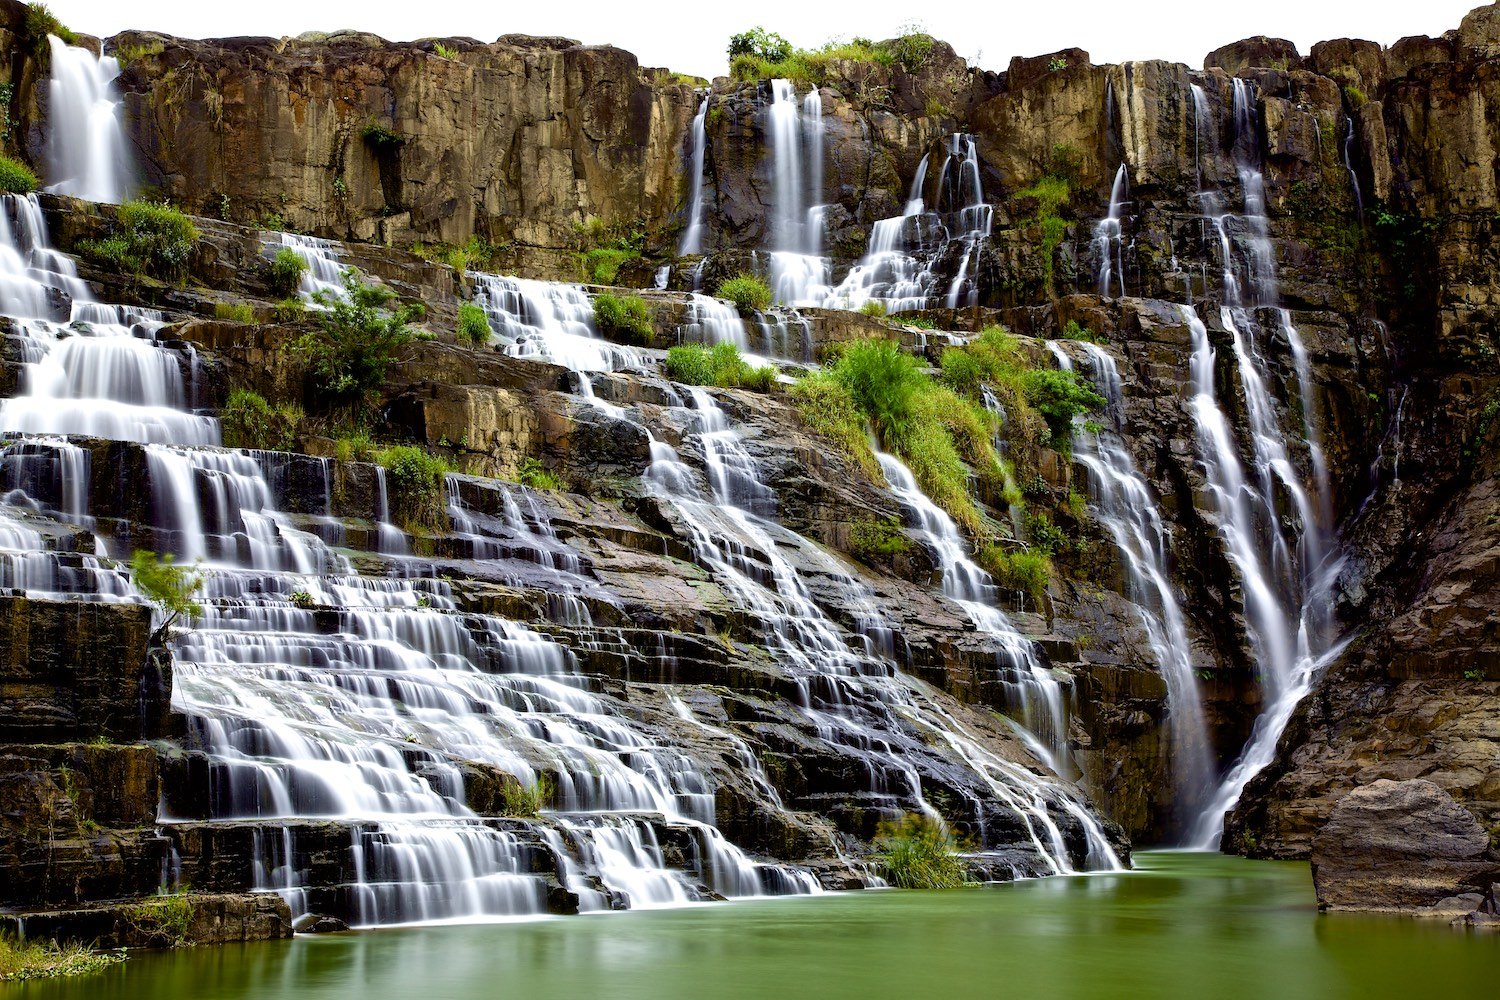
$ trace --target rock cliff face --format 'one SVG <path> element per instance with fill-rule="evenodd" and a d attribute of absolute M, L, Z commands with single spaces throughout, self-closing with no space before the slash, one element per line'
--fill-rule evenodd
<path fill-rule="evenodd" d="M 350 574 L 390 585 L 493 651 L 493 617 L 520 624 L 570 657 L 580 686 L 650 746 L 681 747 L 709 782 L 715 828 L 762 863 L 794 862 L 829 886 L 858 885 L 880 819 L 928 807 L 974 841 L 989 877 L 1040 870 L 994 776 L 1017 767 L 1056 785 L 1044 810 L 1073 861 L 1183 835 L 1194 825 L 1177 786 L 1166 673 L 1112 536 L 1092 513 L 1039 601 L 1007 590 L 1000 600 L 1047 673 L 1068 679 L 1066 761 L 1053 771 L 996 716 L 1017 710 L 1004 647 L 939 592 L 940 565 L 922 544 L 876 559 L 855 543 L 863 525 L 911 520 L 888 488 L 809 430 L 783 395 L 724 389 L 707 396 L 738 432 L 782 533 L 740 575 L 795 581 L 818 618 L 751 602 L 686 508 L 650 486 L 672 448 L 707 484 L 717 467 L 698 404 L 658 374 L 659 349 L 703 333 L 694 283 L 762 265 L 778 198 L 767 83 L 717 80 L 705 91 L 611 48 L 516 36 L 394 44 L 363 34 L 199 42 L 131 31 L 104 43 L 128 60 L 118 85 L 146 184 L 201 217 L 188 281 L 173 286 L 84 262 L 79 271 L 99 299 L 163 310 L 155 341 L 182 368 L 195 412 L 218 413 L 234 388 L 285 401 L 303 396 L 295 342 L 317 324 L 279 309 L 265 269 L 265 238 L 286 229 L 344 241 L 329 252 L 427 308 L 436 340 L 412 345 L 371 400 L 368 428 L 381 440 L 415 442 L 466 472 L 448 483 L 447 523 L 390 546 L 386 479 L 317 422 L 299 431 L 296 454 L 254 458 L 279 524 L 350 552 Z M 1116 418 L 1122 448 L 1160 506 L 1167 572 L 1202 698 L 1213 765 L 1228 770 L 1272 698 L 1249 580 L 1225 539 L 1229 518 L 1205 453 L 1194 359 L 1201 351 L 1238 460 L 1254 470 L 1267 427 L 1289 442 L 1263 475 L 1275 518 L 1254 525 L 1259 539 L 1328 537 L 1333 647 L 1226 823 L 1225 847 L 1259 857 L 1320 857 L 1320 888 L 1334 907 L 1427 905 L 1479 883 L 1484 838 L 1500 832 L 1500 666 L 1496 630 L 1500 285 L 1500 7 L 1490 5 L 1440 39 L 1323 42 L 1304 57 L 1283 40 L 1254 38 L 1211 52 L 1202 71 L 1156 61 L 1097 67 L 1079 49 L 1015 60 L 1000 75 L 970 68 L 941 42 L 917 65 L 835 61 L 820 79 L 824 245 L 835 285 L 862 259 L 875 221 L 900 216 L 912 193 L 937 206 L 951 180 L 936 169 L 957 136 L 971 136 L 990 216 L 972 255 L 940 240 L 931 265 L 943 288 L 965 269 L 975 293 L 962 305 L 921 310 L 924 328 L 831 307 L 801 312 L 812 356 L 860 336 L 888 336 L 936 361 L 945 331 L 962 336 L 996 320 L 1038 343 L 1086 327 L 1122 376 Z M 368 891 L 349 847 L 384 843 L 378 824 L 328 815 L 269 827 L 223 809 L 232 786 L 212 733 L 171 701 L 171 659 L 146 647 L 150 619 L 140 606 L 6 597 L 0 732 L 7 907 L 87 904 L 151 891 L 169 857 L 206 901 L 204 937 L 286 933 L 291 913 L 238 895 L 276 888 L 306 912 L 358 917 Z M 588 376 L 522 351 L 464 347 L 448 332 L 477 278 L 407 251 L 483 239 L 490 269 L 571 281 L 593 216 L 643 257 L 617 279 L 642 285 L 662 265 L 673 290 L 645 294 L 651 327 L 630 363 Z M 83 565 L 97 537 L 170 550 L 181 538 L 148 490 L 155 445 L 86 440 L 90 522 L 27 508 L 26 519 Z M 476 755 L 462 759 L 464 802 L 546 888 L 547 909 L 578 910 L 580 884 L 562 860 L 580 831 L 507 814 L 515 772 Z M 1385 844 L 1384 817 L 1422 828 L 1463 812 L 1467 869 L 1409 875 L 1387 900 L 1329 858 Z M 21 5 L 6 4 L 0 34 L 12 99 L 8 149 L 39 162 L 47 111 Z M 786 665 L 776 641 L 870 644 L 891 676 L 831 691 Z M 645 823 L 666 867 L 691 872 L 703 897 L 724 892 L 695 826 L 660 814 Z M 47 220 L 57 248 L 76 253 L 111 230 L 113 208 L 48 197 Z M 1090 489 L 1082 457 L 1028 444 L 1029 491 L 1058 499 Z M 366 610 L 319 593 L 275 613 L 307 616 L 318 643 L 351 643 Z M 704 99 L 704 261 L 674 257 L 690 211 L 692 121 Z M 0 369 L 9 396 L 25 392 L 30 347 L 12 323 Z M 412 772 L 445 775 L 450 763 L 417 732 L 393 737 Z M 140 922 L 108 906 L 68 918 L 128 941 Z M 830 736 L 825 708 L 849 702 L 867 731 Z M 1380 807 L 1384 779 L 1409 785 L 1402 809 Z M 538 467 L 560 478 L 561 491 L 520 489 Z M 1093 228 L 1120 208 L 1117 250 Z M 1107 821 L 1098 824 L 1063 779 L 1074 778 Z M 1237 280 L 1230 247 L 1260 255 Z M 1081 369 L 1092 356 L 1073 342 L 1057 349 Z M 1114 285 L 1098 279 L 1107 253 L 1119 253 Z M 273 579 L 228 602 L 279 593 Z M 1005 525 L 1004 502 L 989 495 L 986 515 Z"/>

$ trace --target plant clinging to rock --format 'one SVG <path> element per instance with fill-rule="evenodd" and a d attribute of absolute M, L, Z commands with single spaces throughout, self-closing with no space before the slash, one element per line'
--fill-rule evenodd
<path fill-rule="evenodd" d="M 409 324 L 426 313 L 421 304 L 394 305 L 395 294 L 385 287 L 364 282 L 352 268 L 344 272 L 345 297 L 341 297 L 326 289 L 313 294 L 314 302 L 324 308 L 314 313 L 318 326 L 293 344 L 294 351 L 306 365 L 310 388 L 319 399 L 334 405 L 356 406 L 383 383 L 389 367 L 403 348 L 418 340 L 431 339 L 431 334 L 413 329 Z"/>
<path fill-rule="evenodd" d="M 163 619 L 152 635 L 152 644 L 160 644 L 178 618 L 186 617 L 191 620 L 202 615 L 204 609 L 194 596 L 204 583 L 205 577 L 201 570 L 176 564 L 172 554 L 159 555 L 149 550 L 137 550 L 132 556 L 130 563 L 131 584 L 162 614 Z"/>

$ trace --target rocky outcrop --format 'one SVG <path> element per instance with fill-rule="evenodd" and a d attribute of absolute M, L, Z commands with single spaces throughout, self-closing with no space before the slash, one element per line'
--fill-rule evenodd
<path fill-rule="evenodd" d="M 1500 860 L 1490 850 L 1490 835 L 1484 826 L 1437 785 L 1425 780 L 1391 781 L 1382 779 L 1355 789 L 1337 803 L 1312 845 L 1312 872 L 1321 908 L 1344 910 L 1405 911 L 1445 917 L 1462 916 L 1483 907 L 1491 882 L 1500 876 Z"/>

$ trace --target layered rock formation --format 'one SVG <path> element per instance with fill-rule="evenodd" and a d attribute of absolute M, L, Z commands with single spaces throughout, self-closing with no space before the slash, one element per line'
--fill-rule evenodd
<path fill-rule="evenodd" d="M 1194 319 L 1201 315 L 1220 404 L 1248 465 L 1255 401 L 1235 360 L 1240 333 L 1217 307 L 1235 297 L 1228 248 L 1257 240 L 1246 164 L 1263 180 L 1272 293 L 1246 306 L 1272 332 L 1282 306 L 1307 350 L 1274 332 L 1253 345 L 1290 450 L 1280 475 L 1311 484 L 1338 552 L 1336 647 L 1227 823 L 1226 847 L 1256 856 L 1317 857 L 1320 892 L 1336 908 L 1423 907 L 1479 883 L 1417 864 L 1421 892 L 1386 891 L 1334 861 L 1466 812 L 1464 865 L 1500 827 L 1500 659 L 1496 655 L 1497 218 L 1500 16 L 1489 6 L 1440 39 L 1323 42 L 1305 57 L 1279 39 L 1251 39 L 1213 52 L 1202 71 L 1157 62 L 1095 67 L 1080 50 L 1014 60 L 1001 75 L 972 69 L 939 42 L 918 66 L 832 63 L 821 82 L 826 243 L 835 282 L 860 260 L 874 221 L 900 215 L 924 157 L 938 162 L 954 132 L 973 136 L 993 225 L 972 261 L 976 305 L 924 312 L 939 329 L 966 332 L 998 319 L 1028 338 L 1055 339 L 1074 321 L 1101 337 L 1123 376 L 1120 437 L 1159 503 L 1216 765 L 1226 770 L 1253 734 L 1266 682 L 1246 609 L 1246 579 L 1226 548 L 1193 410 Z M 199 42 L 131 31 L 105 45 L 129 58 L 119 84 L 147 183 L 205 219 L 186 289 L 83 266 L 102 298 L 167 310 L 158 341 L 192 362 L 194 408 L 218 410 L 232 386 L 287 400 L 301 394 L 291 343 L 313 324 L 277 318 L 261 238 L 279 228 L 346 240 L 340 258 L 427 306 L 441 341 L 417 345 L 393 370 L 372 412 L 379 437 L 420 443 L 474 475 L 454 487 L 492 550 L 455 525 L 410 539 L 422 571 L 451 589 L 454 616 L 499 615 L 527 625 L 577 658 L 588 687 L 662 746 L 682 746 L 712 779 L 717 828 L 759 859 L 797 862 L 832 887 L 856 884 L 877 822 L 910 794 L 866 792 L 863 751 L 831 748 L 766 639 L 776 626 L 742 606 L 678 510 L 641 480 L 666 443 L 703 469 L 712 463 L 680 392 L 643 365 L 583 383 L 562 366 L 449 343 L 453 313 L 474 279 L 400 248 L 484 238 L 493 268 L 570 279 L 587 219 L 636 234 L 641 283 L 660 263 L 677 289 L 755 264 L 750 253 L 768 248 L 775 189 L 766 82 L 716 81 L 706 94 L 705 266 L 672 259 L 689 207 L 690 124 L 703 92 L 618 50 L 515 36 L 392 44 L 363 34 Z M 248 873 L 267 852 L 256 823 L 215 823 L 211 747 L 165 717 L 166 662 L 145 656 L 139 607 L 83 612 L 19 598 L 5 616 L 13 654 L 0 714 L 10 787 L 25 807 L 4 848 L 18 890 L 4 905 L 72 904 L 151 891 L 168 856 L 194 887 L 230 895 L 265 888 Z M 882 566 L 847 559 L 856 525 L 904 518 L 896 498 L 802 428 L 793 408 L 775 395 L 713 393 L 742 435 L 784 527 L 804 537 L 777 542 L 841 633 L 869 637 L 870 612 L 892 629 L 892 662 L 933 687 L 930 705 L 1008 764 L 1046 771 L 986 709 L 1013 709 L 997 643 L 936 592 L 932 554 L 922 549 Z M 1184 835 L 1165 681 L 1109 536 L 1086 518 L 1041 607 L 1006 594 L 1014 622 L 1072 689 L 1068 753 L 1099 810 L 1145 843 Z M 278 509 L 309 534 L 331 519 L 367 576 L 400 578 L 406 564 L 382 548 L 378 473 L 312 432 L 298 446 L 317 458 L 264 459 Z M 985 874 L 1030 871 L 1016 822 L 990 816 L 992 790 L 928 732 L 898 731 L 933 808 L 988 850 Z M 297 871 L 308 912 L 352 913 L 356 879 L 341 851 L 379 832 L 346 821 L 297 823 L 277 868 Z M 109 533 L 167 548 L 170 541 L 139 485 L 149 460 L 138 446 L 97 444 L 90 503 Z M 558 609 L 556 575 L 506 513 L 528 459 L 561 476 L 568 490 L 534 498 L 577 571 L 567 593 L 589 612 L 586 625 Z M 507 777 L 473 762 L 464 779 L 470 807 L 521 844 L 529 873 L 548 879 L 550 909 L 578 908 L 557 854 L 534 825 L 498 818 Z M 12 147 L 40 161 L 39 69 L 11 4 Z M 941 335 L 833 309 L 805 314 L 815 349 L 873 333 L 936 353 Z M 1092 236 L 1122 164 L 1129 179 L 1119 286 L 1097 295 L 1102 247 Z M 68 252 L 108 231 L 112 210 L 55 198 L 47 203 L 54 241 Z M 649 295 L 653 349 L 681 339 L 696 304 L 669 291 Z M 1057 450 L 1036 449 L 1041 494 L 1086 490 L 1085 474 Z M 1452 797 L 1423 811 L 1370 809 L 1394 782 L 1419 778 L 1421 798 Z M 653 822 L 671 867 L 695 870 L 691 827 Z M 287 913 L 240 912 L 231 901 L 216 925 L 281 934 Z M 1286 490 L 1275 495 L 1281 528 L 1301 539 L 1311 530 Z M 176 739 L 176 750 L 81 745 L 99 734 L 109 741 Z M 1070 853 L 1081 858 L 1085 821 L 1057 814 Z M 256 323 L 210 319 L 217 303 L 249 304 Z M 945 284 L 971 262 L 948 248 L 933 264 Z M 6 385 L 19 388 L 26 356 L 11 332 Z M 125 663 L 93 684 L 68 672 L 93 663 Z M 174 822 L 157 833 L 151 811 L 163 785 Z M 333 604 L 316 611 L 322 635 L 346 631 Z M 67 863 L 51 850 L 56 816 L 69 823 Z M 937 205 L 944 181 L 933 171 L 916 192 Z M 1044 207 L 1037 182 L 1062 183 L 1061 205 Z M 67 635 L 50 660 L 28 636 Z M 113 806 L 90 789 L 117 781 L 125 791 Z M 69 629 L 66 613 L 106 617 Z M 88 534 L 60 519 L 48 532 Z M 742 748 L 766 773 L 746 774 Z"/>

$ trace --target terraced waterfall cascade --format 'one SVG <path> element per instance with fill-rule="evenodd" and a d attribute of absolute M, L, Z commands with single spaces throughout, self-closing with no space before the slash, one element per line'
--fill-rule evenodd
<path fill-rule="evenodd" d="M 772 80 L 771 85 L 773 99 L 767 110 L 769 135 L 774 163 L 773 207 L 770 222 L 770 269 L 772 289 L 776 302 L 791 306 L 817 304 L 825 295 L 829 278 L 829 260 L 822 255 L 823 222 L 823 156 L 824 126 L 821 93 L 815 86 L 799 103 L 794 84 L 788 80 Z"/>
<path fill-rule="evenodd" d="M 969 823 L 980 851 L 976 861 L 1009 877 L 1121 868 L 1121 863 L 1099 824 L 1075 798 L 1072 790 L 1034 765 L 999 756 L 901 669 L 895 659 L 898 638 L 885 626 L 864 586 L 824 553 L 770 519 L 770 493 L 759 484 L 754 462 L 710 394 L 695 390 L 689 418 L 708 471 L 710 493 L 705 497 L 673 448 L 656 440 L 649 478 L 683 521 L 698 557 L 763 629 L 762 641 L 796 680 L 800 710 L 813 722 L 820 738 L 864 760 L 872 802 L 883 807 L 912 805 L 934 817 L 938 814 L 926 800 L 918 763 L 932 760 L 932 743 L 946 760 L 942 781 L 965 797 Z M 828 616 L 814 596 L 809 574 L 840 592 L 839 606 L 854 610 L 856 631 L 850 633 Z M 1027 744 L 1039 748 L 1038 739 L 1028 733 Z M 1005 640 L 1023 643 L 1011 630 Z M 1015 846 L 1003 841 L 1022 833 Z"/>

